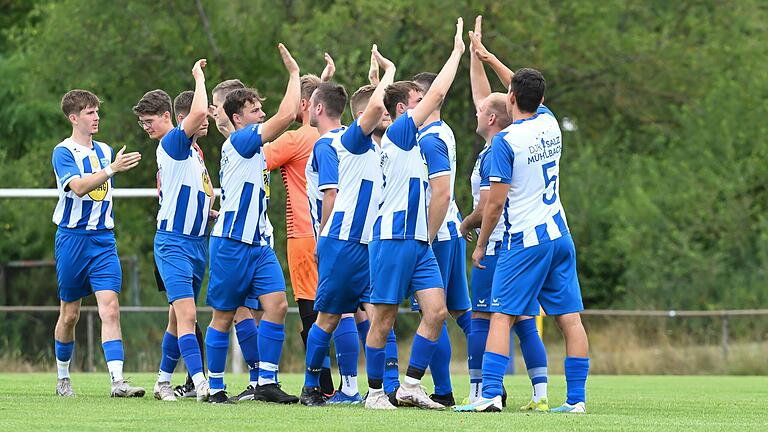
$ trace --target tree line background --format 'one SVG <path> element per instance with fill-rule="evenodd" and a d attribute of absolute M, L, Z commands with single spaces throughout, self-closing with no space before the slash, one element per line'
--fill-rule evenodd
<path fill-rule="evenodd" d="M 484 44 L 511 68 L 534 67 L 544 72 L 548 85 L 545 102 L 561 120 L 568 117 L 578 128 L 564 132 L 561 194 L 578 252 L 579 275 L 587 308 L 680 309 L 763 308 L 768 306 L 768 242 L 767 191 L 768 127 L 768 5 L 758 0 L 728 1 L 601 0 L 516 2 L 507 1 L 371 0 L 195 1 L 1 0 L 0 7 L 0 184 L 7 188 L 55 188 L 50 158 L 53 147 L 71 132 L 58 104 L 68 89 L 85 87 L 102 98 L 100 131 L 95 139 L 143 153 L 139 167 L 115 179 L 118 188 L 155 187 L 155 144 L 137 125 L 131 108 L 146 91 L 160 87 L 173 96 L 194 86 L 190 71 L 195 60 L 205 56 L 208 91 L 222 79 L 239 78 L 266 96 L 265 112 L 275 113 L 288 79 L 275 45 L 284 41 L 305 73 L 321 73 L 325 50 L 336 59 L 336 77 L 351 93 L 365 82 L 371 43 L 398 65 L 397 79 L 406 79 L 423 70 L 437 72 L 450 53 L 456 16 L 462 16 L 469 31 L 477 14 L 484 15 Z M 15 260 L 52 259 L 55 228 L 51 221 L 55 200 L 0 200 L 0 263 Z M 156 292 L 152 270 L 152 249 L 157 202 L 150 199 L 118 199 L 115 204 L 116 232 L 120 256 L 139 256 L 140 302 L 144 305 L 165 305 L 164 296 Z M 458 151 L 456 198 L 463 215 L 472 210 L 469 176 L 483 142 L 474 132 L 476 121 L 469 86 L 469 58 L 465 56 L 442 113 L 456 134 Z M 3 297 L 5 304 L 58 305 L 54 270 L 9 272 Z M 277 172 L 273 174 L 269 214 L 276 231 L 276 249 L 287 274 L 285 251 L 284 189 Z M 218 184 L 219 152 L 223 140 L 212 123 L 207 137 L 200 140 L 213 181 Z M 494 90 L 505 91 L 488 70 Z"/>

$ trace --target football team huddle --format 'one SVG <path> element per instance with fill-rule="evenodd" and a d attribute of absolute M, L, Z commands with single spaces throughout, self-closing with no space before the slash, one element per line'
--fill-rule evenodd
<path fill-rule="evenodd" d="M 517 335 L 532 387 L 532 398 L 521 410 L 586 413 L 585 385 L 589 368 L 587 336 L 579 316 L 583 308 L 577 275 L 575 250 L 559 195 L 562 135 L 554 114 L 543 104 L 546 83 L 541 72 L 526 67 L 513 72 L 482 44 L 482 16 L 469 33 L 470 80 L 477 121 L 476 133 L 485 140 L 470 177 L 474 210 L 463 219 L 455 200 L 457 141 L 440 114 L 465 50 L 462 18 L 457 19 L 453 50 L 439 73 L 421 72 L 408 81 L 395 81 L 396 66 L 372 45 L 368 81 L 349 97 L 344 87 L 332 81 L 336 66 L 328 53 L 322 76 L 300 75 L 299 66 L 283 43 L 277 48 L 290 78 L 277 112 L 267 119 L 259 92 L 232 78 L 214 86 L 209 104 L 202 58 L 193 65 L 194 90 L 181 92 L 173 101 L 164 90 L 147 91 L 133 108 L 140 126 L 156 144 L 159 205 L 154 250 L 156 280 L 170 305 L 154 397 L 165 402 L 193 396 L 199 401 L 230 404 L 250 400 L 303 405 L 361 404 L 370 409 L 394 409 L 405 406 L 439 410 L 498 412 L 507 404 L 502 380 L 509 361 L 512 332 Z M 69 370 L 82 297 L 95 294 L 102 325 L 102 346 L 110 375 L 112 397 L 143 397 L 146 391 L 124 380 L 118 296 L 123 280 L 113 232 L 113 177 L 138 166 L 143 156 L 93 140 L 99 126 L 99 98 L 87 90 L 70 90 L 60 104 L 72 127 L 72 135 L 56 146 L 51 157 L 60 196 L 52 220 L 58 226 L 55 247 L 60 313 L 54 334 L 59 396 L 74 396 Z M 279 168 L 286 187 L 287 256 L 293 294 L 301 317 L 306 355 L 305 382 L 298 397 L 284 392 L 278 380 L 288 306 L 284 276 L 273 248 L 273 231 L 266 211 L 270 200 L 270 172 Z M 534 319 L 542 310 L 554 318 L 565 338 L 567 398 L 558 408 L 549 409 L 547 356 Z M 451 381 L 451 345 L 445 321 L 452 317 L 467 339 L 470 393 L 463 403 L 456 404 Z M 407 300 L 420 317 L 403 381 L 400 377 L 395 321 L 401 304 Z M 224 376 L 232 326 L 250 374 L 249 385 L 238 395 L 227 395 Z M 219 206 L 197 139 L 208 134 L 209 116 L 225 139 L 221 147 Z M 206 302 L 214 312 L 204 335 L 197 323 L 196 305 L 206 270 L 209 275 Z M 369 392 L 361 397 L 356 379 L 362 342 Z M 171 377 L 181 357 L 188 372 L 187 382 L 174 388 Z M 507 89 L 507 93 L 493 93 L 484 66 L 489 65 Z M 332 341 L 342 383 L 334 387 L 329 352 Z M 466 244 L 475 240 L 471 278 L 467 281 Z M 428 395 L 421 381 L 429 368 L 435 391 Z M 348 104 L 354 121 L 346 127 L 341 121 Z M 294 121 L 302 126 L 287 132 Z"/>

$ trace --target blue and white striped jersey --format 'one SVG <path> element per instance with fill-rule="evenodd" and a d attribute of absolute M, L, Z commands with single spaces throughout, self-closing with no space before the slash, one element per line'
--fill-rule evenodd
<path fill-rule="evenodd" d="M 261 133 L 262 124 L 253 124 L 233 132 L 222 146 L 220 178 L 222 192 L 220 213 L 211 233 L 213 236 L 230 238 L 249 244 L 270 246 L 266 213 L 269 196 L 268 180 L 269 176 L 261 149 L 263 145 Z"/>
<path fill-rule="evenodd" d="M 533 246 L 556 239 L 568 233 L 567 221 L 559 196 L 559 161 L 562 149 L 562 137 L 559 125 L 553 113 L 542 104 L 534 117 L 516 121 L 493 138 L 491 149 L 492 162 L 489 181 L 510 184 L 509 192 L 501 218 L 505 225 L 504 241 L 508 249 Z"/>
<path fill-rule="evenodd" d="M 318 165 L 314 145 L 305 169 L 305 173 L 311 223 L 315 240 L 318 239 L 320 232 L 320 226 L 322 215 L 322 202 L 324 194 L 320 191 L 319 184 L 319 174 L 317 170 Z M 333 185 L 326 185 L 327 188 Z"/>
<path fill-rule="evenodd" d="M 425 165 L 416 137 L 418 131 L 409 110 L 394 121 L 387 129 L 381 141 L 381 164 L 384 181 L 381 201 L 373 235 L 373 240 L 398 239 L 413 239 L 428 242 L 426 194 L 427 180 Z"/>
<path fill-rule="evenodd" d="M 452 130 L 444 121 L 436 121 L 422 128 L 417 135 L 418 143 L 427 166 L 428 179 L 450 175 L 450 201 L 445 218 L 435 237 L 437 241 L 445 241 L 460 237 L 459 229 L 462 219 L 455 198 L 454 189 L 456 174 L 456 141 Z M 427 186 L 427 204 L 431 198 L 431 187 Z"/>
<path fill-rule="evenodd" d="M 158 171 L 157 176 L 160 206 L 157 218 L 159 231 L 164 231 L 182 235 L 204 236 L 208 219 L 213 190 L 209 175 L 205 166 L 202 152 L 186 134 L 181 123 L 165 135 L 159 142 L 156 152 Z"/>
<path fill-rule="evenodd" d="M 55 147 L 52 156 L 52 162 L 56 178 L 59 198 L 53 216 L 53 223 L 61 227 L 77 229 L 88 231 L 110 229 L 114 228 L 113 204 L 112 199 L 112 178 L 108 179 L 105 183 L 81 198 L 68 188 L 70 181 L 77 178 L 85 177 L 100 171 L 111 163 L 113 155 L 112 149 L 104 143 L 92 141 L 92 149 L 77 143 L 72 138 L 67 138 Z"/>
<path fill-rule="evenodd" d="M 481 190 L 486 191 L 490 189 L 490 183 L 489 178 L 491 162 L 490 153 L 490 145 L 488 143 L 479 154 L 473 169 L 471 177 L 471 189 L 473 197 L 473 208 L 476 208 L 479 202 Z M 502 216 L 490 236 L 488 246 L 486 249 L 486 255 L 494 255 L 497 246 L 501 246 L 501 242 L 503 238 L 505 230 L 504 218 Z M 478 228 L 476 231 L 479 236 L 479 230 Z"/>
<path fill-rule="evenodd" d="M 329 188 L 336 188 L 338 192 L 328 221 L 323 228 L 321 236 L 366 244 L 370 242 L 372 235 L 372 228 L 376 218 L 382 185 L 379 153 L 370 136 L 364 134 L 356 120 L 348 128 L 344 127 L 326 133 L 315 144 L 311 158 L 308 162 L 308 168 L 316 173 L 318 182 L 317 191 L 321 192 Z"/>

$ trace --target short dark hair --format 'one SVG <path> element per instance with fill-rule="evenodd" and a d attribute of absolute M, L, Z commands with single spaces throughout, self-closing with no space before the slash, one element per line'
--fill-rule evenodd
<path fill-rule="evenodd" d="M 412 81 L 419 85 L 422 89 L 425 94 L 429 89 L 436 78 L 437 74 L 430 72 L 422 72 L 413 76 Z"/>
<path fill-rule="evenodd" d="M 527 113 L 535 113 L 543 98 L 545 92 L 546 84 L 544 77 L 538 70 L 530 68 L 522 68 L 514 73 L 511 84 L 511 91 L 515 94 L 515 98 L 519 107 L 520 111 Z"/>
<path fill-rule="evenodd" d="M 144 94 L 137 104 L 133 108 L 133 112 L 137 115 L 161 115 L 165 112 L 171 112 L 172 109 L 170 96 L 164 91 L 160 89 L 152 90 Z"/>
<path fill-rule="evenodd" d="M 398 81 L 390 85 L 385 89 L 384 104 L 393 121 L 397 116 L 396 108 L 398 103 L 402 103 L 407 104 L 410 93 L 412 91 L 423 93 L 422 89 L 415 83 L 411 81 Z"/>
<path fill-rule="evenodd" d="M 186 117 L 189 113 L 191 109 L 193 98 L 194 100 L 194 91 L 184 91 L 177 95 L 173 102 L 174 114 L 175 118 L 180 114 Z"/>
<path fill-rule="evenodd" d="M 340 84 L 332 82 L 324 82 L 319 84 L 314 93 L 316 102 L 322 103 L 329 117 L 334 118 L 340 118 L 344 111 L 348 98 L 347 93 L 343 86 Z"/>
<path fill-rule="evenodd" d="M 250 102 L 254 104 L 263 100 L 256 89 L 248 88 L 243 88 L 241 89 L 236 89 L 228 93 L 223 106 L 227 116 L 234 126 L 235 122 L 232 116 L 236 113 L 242 116 L 242 110 L 246 102 Z"/>
<path fill-rule="evenodd" d="M 214 87 L 212 91 L 212 95 L 219 92 L 224 92 L 224 97 L 232 91 L 238 89 L 243 89 L 247 87 L 238 79 L 230 79 L 221 82 Z"/>
<path fill-rule="evenodd" d="M 99 98 L 91 92 L 87 90 L 77 89 L 69 90 L 62 98 L 61 103 L 61 109 L 67 117 L 71 114 L 79 114 L 80 111 L 88 107 L 97 107 L 101 104 Z"/>
<path fill-rule="evenodd" d="M 315 75 L 311 74 L 307 74 L 300 77 L 300 98 L 309 101 L 312 95 L 315 90 L 319 86 L 321 82 L 320 78 Z"/>
<path fill-rule="evenodd" d="M 356 117 L 358 112 L 364 111 L 370 99 L 376 88 L 376 86 L 368 84 L 361 87 L 354 93 L 350 99 L 350 107 L 352 111 L 353 118 Z"/>

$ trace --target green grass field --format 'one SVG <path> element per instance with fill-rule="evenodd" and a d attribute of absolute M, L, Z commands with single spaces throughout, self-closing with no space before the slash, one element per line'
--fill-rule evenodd
<path fill-rule="evenodd" d="M 768 377 L 694 376 L 592 376 L 588 383 L 588 415 L 525 414 L 515 410 L 529 398 L 528 378 L 521 375 L 506 378 L 506 384 L 513 403 L 501 414 L 437 412 L 427 412 L 405 407 L 394 412 L 378 412 L 366 410 L 359 406 L 316 408 L 247 402 L 232 406 L 199 404 L 192 400 L 164 403 L 154 400 L 150 394 L 155 374 L 133 374 L 132 382 L 146 387 L 149 393 L 142 399 L 121 400 L 108 398 L 107 374 L 73 373 L 73 384 L 78 396 L 72 399 L 54 397 L 55 373 L 4 374 L 0 374 L 0 425 L 3 431 L 44 430 L 82 431 L 91 430 L 142 430 L 175 431 L 204 430 L 323 431 L 345 430 L 363 432 L 378 430 L 399 431 L 437 431 L 460 430 L 496 431 L 599 430 L 622 431 L 658 430 L 666 432 L 687 430 L 768 431 L 768 412 L 762 405 L 768 401 Z M 549 393 L 552 406 L 564 400 L 565 385 L 562 376 L 552 377 Z M 302 381 L 301 375 L 283 374 L 281 378 L 285 390 L 298 392 Z M 247 383 L 247 376 L 229 374 L 226 379 L 232 392 L 241 390 Z M 455 376 L 454 393 L 463 397 L 468 389 L 467 376 Z"/>

